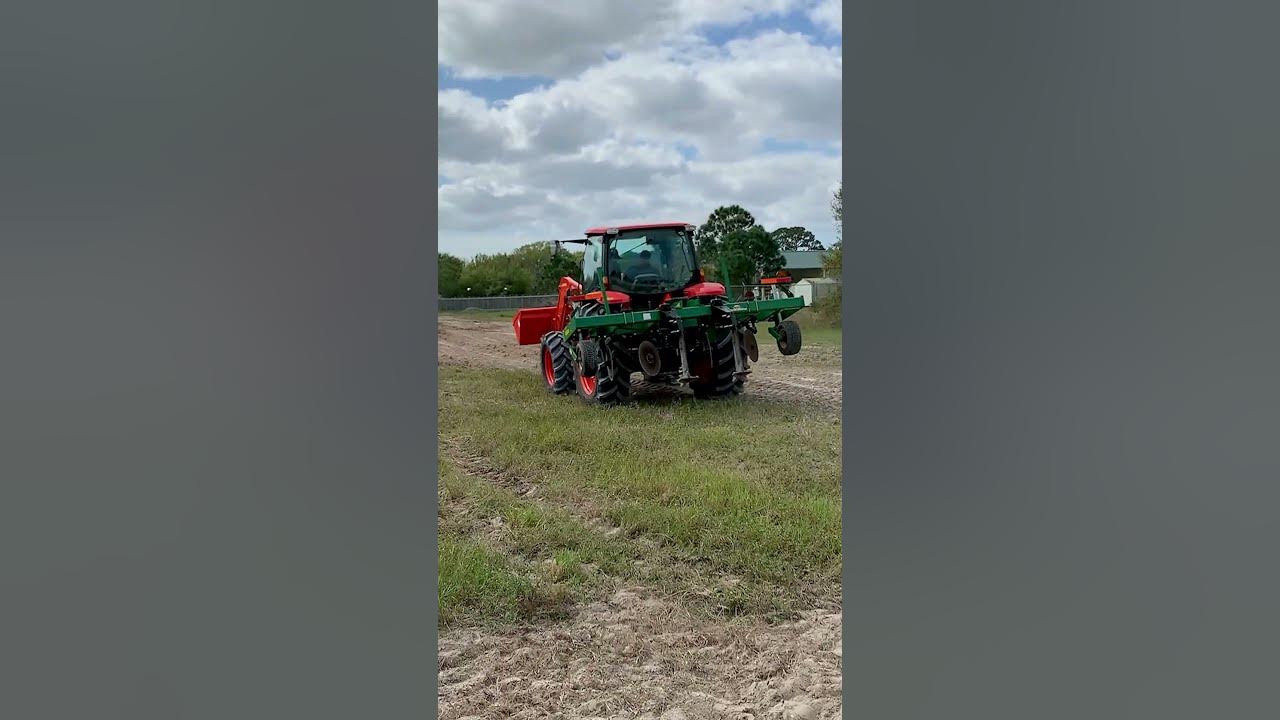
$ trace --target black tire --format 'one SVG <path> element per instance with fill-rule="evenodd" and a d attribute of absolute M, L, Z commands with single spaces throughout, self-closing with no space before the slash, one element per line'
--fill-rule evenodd
<path fill-rule="evenodd" d="M 800 326 L 794 320 L 784 320 L 777 325 L 779 336 L 777 339 L 777 344 L 780 352 L 784 355 L 795 355 L 800 351 L 802 344 L 802 338 Z"/>
<path fill-rule="evenodd" d="M 627 402 L 631 399 L 632 391 L 629 375 L 619 368 L 613 358 L 602 358 L 594 376 L 582 376 L 580 364 L 575 363 L 575 382 L 579 396 L 586 402 L 593 404 L 609 405 Z"/>
<path fill-rule="evenodd" d="M 578 345 L 578 352 L 582 367 L 582 373 L 589 375 L 595 375 L 599 366 L 600 356 L 601 354 L 599 341 L 589 338 L 580 341 Z"/>
<path fill-rule="evenodd" d="M 573 374 L 576 387 L 579 395 L 586 403 L 606 405 L 628 402 L 632 395 L 632 386 L 630 380 L 630 372 L 620 360 L 618 352 L 611 348 L 607 339 L 599 339 L 597 347 L 598 353 L 595 375 L 583 375 L 581 362 L 574 362 Z M 599 303 L 586 303 L 578 308 L 576 315 L 587 316 L 604 314 L 604 309 Z"/>
<path fill-rule="evenodd" d="M 573 391 L 575 383 L 572 357 L 568 343 L 560 332 L 552 331 L 544 335 L 541 342 L 540 363 L 541 373 L 548 390 L 554 394 L 566 394 Z"/>
<path fill-rule="evenodd" d="M 740 394 L 744 390 L 745 378 L 735 377 L 736 369 L 733 354 L 733 339 L 729 332 L 722 333 L 712 344 L 710 355 L 710 380 L 697 379 L 689 384 L 696 397 L 705 399 L 727 397 Z M 743 353 L 743 367 L 747 367 L 749 361 Z"/>

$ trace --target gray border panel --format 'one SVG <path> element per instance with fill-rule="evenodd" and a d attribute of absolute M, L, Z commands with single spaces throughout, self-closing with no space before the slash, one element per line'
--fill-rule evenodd
<path fill-rule="evenodd" d="M 0 132 L 0 569 L 0 718 L 431 718 L 435 632 L 433 251 L 436 102 L 431 4 L 243 3 L 6 3 L 1 14 Z"/>
<path fill-rule="evenodd" d="M 863 2 L 846 4 L 846 191 L 848 198 L 845 340 L 845 710 L 847 718 L 1274 717 L 1280 714 L 1274 683 L 1280 592 L 1275 572 L 1280 366 L 1277 199 L 1280 158 L 1280 96 L 1274 90 L 1280 5 L 1250 2 Z"/>

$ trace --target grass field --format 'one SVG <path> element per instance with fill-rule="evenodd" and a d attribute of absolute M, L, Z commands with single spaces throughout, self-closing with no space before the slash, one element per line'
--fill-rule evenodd
<path fill-rule="evenodd" d="M 498 624 L 559 616 L 626 583 L 642 583 L 706 614 L 784 617 L 838 593 L 840 562 L 840 427 L 831 418 L 803 407 L 742 398 L 719 402 L 663 397 L 605 409 L 587 406 L 575 397 L 550 396 L 534 372 L 448 367 L 440 368 L 440 611 L 443 624 Z"/>
<path fill-rule="evenodd" d="M 801 325 L 803 341 L 805 345 L 840 348 L 842 341 L 842 331 L 839 323 L 824 320 L 814 315 L 811 309 L 805 308 L 791 317 Z"/>

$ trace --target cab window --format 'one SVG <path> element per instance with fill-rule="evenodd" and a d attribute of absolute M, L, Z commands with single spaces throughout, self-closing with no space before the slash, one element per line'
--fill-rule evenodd
<path fill-rule="evenodd" d="M 591 239 L 584 249 L 582 271 L 582 283 L 585 290 L 589 291 L 599 289 L 600 278 L 599 273 L 601 266 L 601 240 L 597 239 Z"/>

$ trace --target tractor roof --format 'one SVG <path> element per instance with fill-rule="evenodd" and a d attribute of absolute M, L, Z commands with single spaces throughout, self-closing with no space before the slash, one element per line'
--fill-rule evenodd
<path fill-rule="evenodd" d="M 617 228 L 620 232 L 624 231 L 654 229 L 667 228 L 683 228 L 690 225 L 690 223 L 682 222 L 660 222 L 656 223 L 645 223 L 629 225 L 611 226 L 598 226 L 587 229 L 584 233 L 588 236 L 604 235 L 606 231 L 611 228 Z"/>

